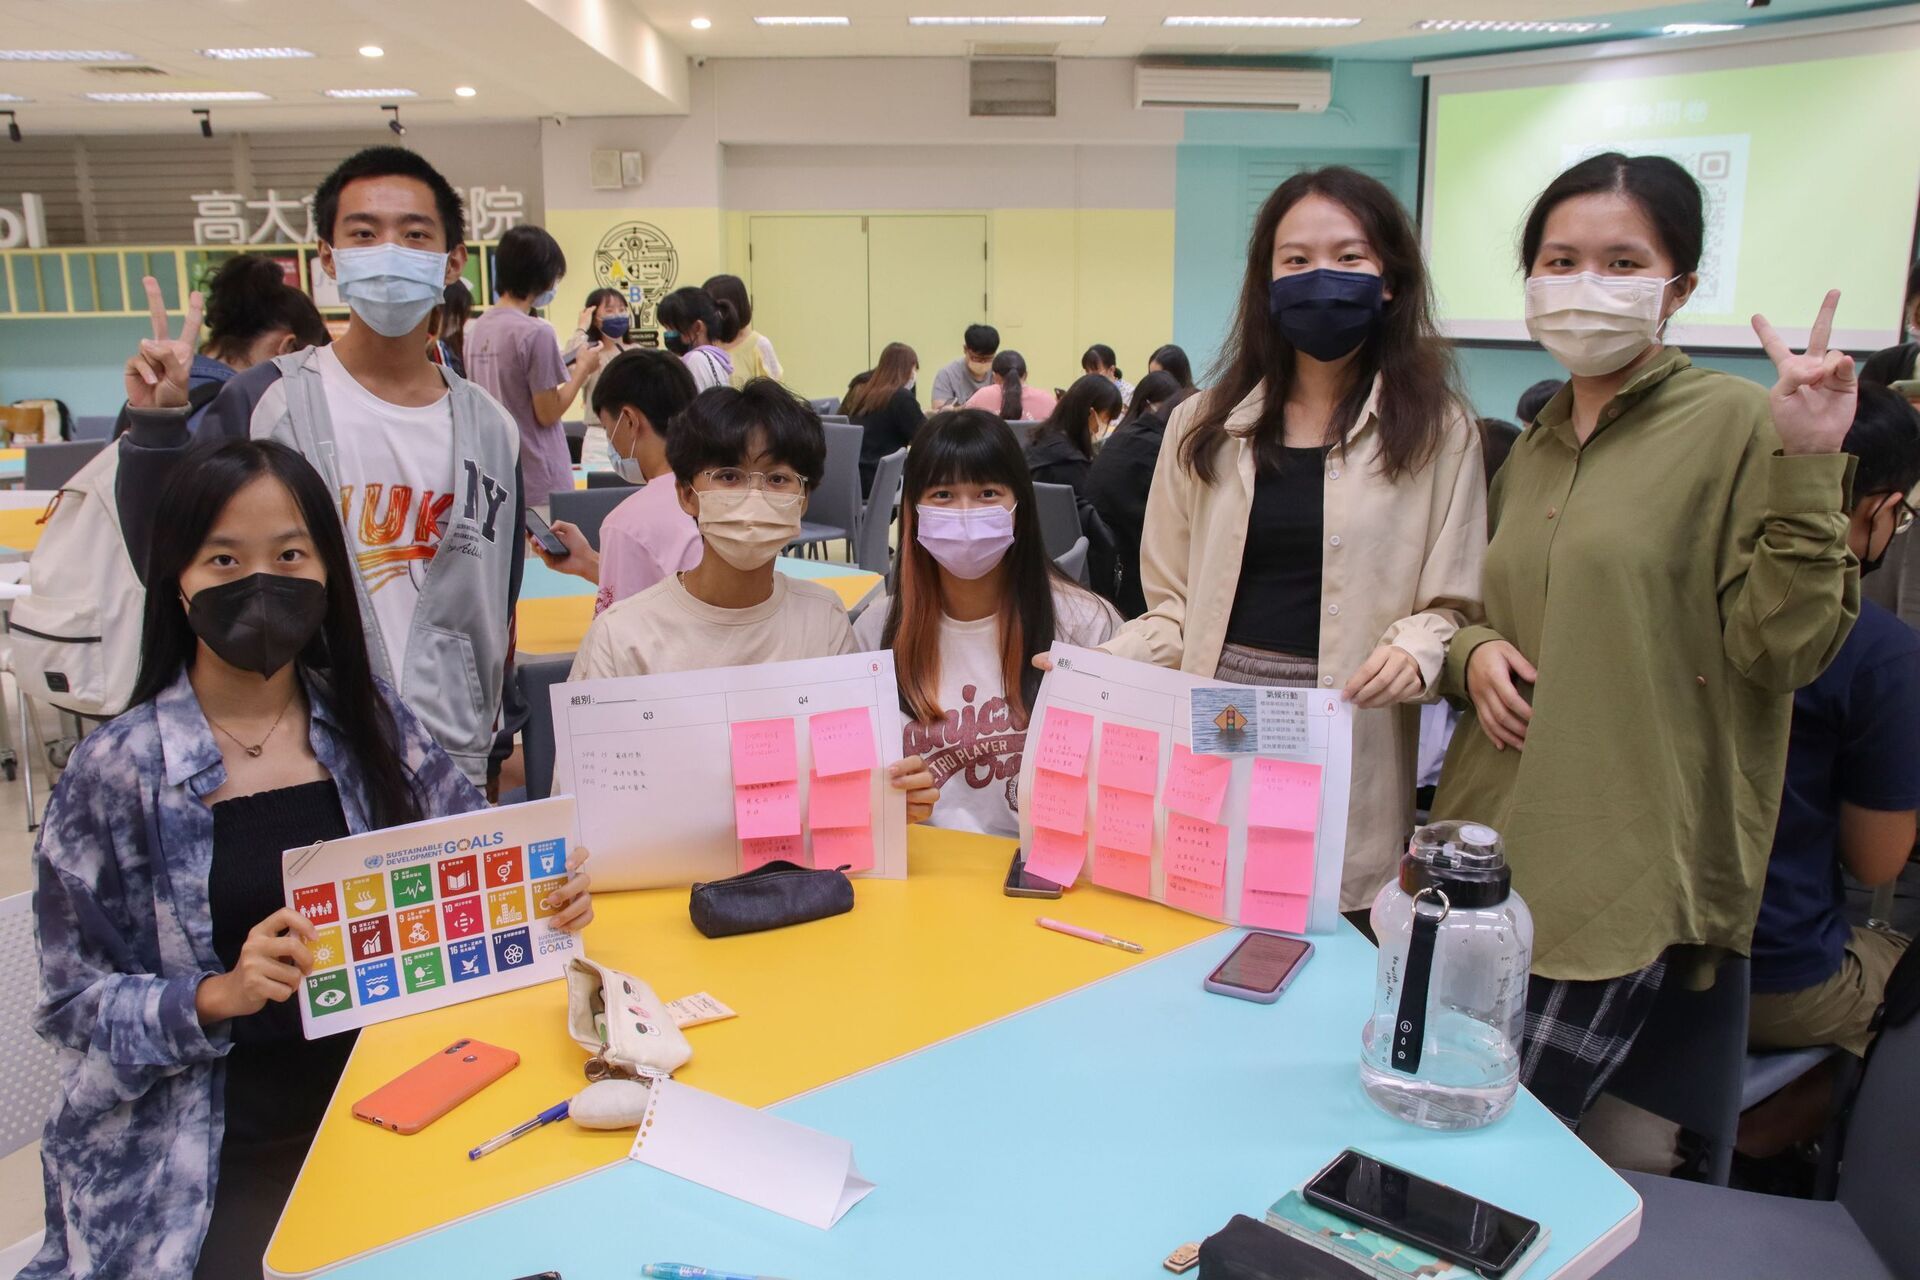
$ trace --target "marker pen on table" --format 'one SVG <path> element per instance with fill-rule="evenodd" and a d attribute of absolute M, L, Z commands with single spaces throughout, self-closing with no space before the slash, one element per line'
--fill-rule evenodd
<path fill-rule="evenodd" d="M 643 1266 L 641 1274 L 649 1280 L 779 1280 L 775 1277 L 718 1271 L 693 1265 L 673 1263 L 650 1263 Z"/>
<path fill-rule="evenodd" d="M 1059 933 L 1123 950 L 1135 954 L 1141 954 L 1143 949 L 1140 944 L 1100 933 L 1096 931 L 1069 924 L 1047 917 L 1039 917 L 1036 922 L 1040 927 Z"/>

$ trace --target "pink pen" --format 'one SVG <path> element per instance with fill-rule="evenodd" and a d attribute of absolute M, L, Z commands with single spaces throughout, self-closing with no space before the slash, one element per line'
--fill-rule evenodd
<path fill-rule="evenodd" d="M 1138 954 L 1144 950 L 1140 944 L 1114 937 L 1047 917 L 1039 917 L 1036 922 L 1040 927 L 1063 934 Z"/>

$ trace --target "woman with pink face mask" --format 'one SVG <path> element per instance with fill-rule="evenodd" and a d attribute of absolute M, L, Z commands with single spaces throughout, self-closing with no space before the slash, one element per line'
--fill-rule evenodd
<path fill-rule="evenodd" d="M 861 650 L 892 649 L 906 722 L 903 753 L 920 760 L 939 791 L 930 824 L 1010 836 L 1018 833 L 1016 788 L 1030 709 L 1042 675 L 1030 662 L 1057 641 L 1091 648 L 1108 640 L 1120 623 L 1112 607 L 1059 572 L 1046 555 L 1027 463 L 1017 439 L 1003 419 L 982 409 L 937 413 L 918 431 L 907 456 L 902 501 L 896 594 L 873 603 L 854 625 Z"/>
<path fill-rule="evenodd" d="M 1432 816 L 1484 822 L 1499 831 L 1536 928 L 1520 1078 L 1560 1119 L 1575 1125 L 1629 1051 L 1663 982 L 1709 983 L 1721 957 L 1749 948 L 1782 790 L 1793 691 L 1818 675 L 1844 642 L 1858 609 L 1858 570 L 1847 544 L 1850 459 L 1839 451 L 1855 412 L 1853 361 L 1826 347 L 1838 295 L 1829 294 L 1800 356 L 1760 316 L 1752 322 L 1779 373 L 1774 388 L 1697 367 L 1663 340 L 1667 324 L 1697 290 L 1705 240 L 1702 195 L 1694 179 L 1670 159 L 1608 153 L 1580 162 L 1556 178 L 1534 204 L 1521 237 L 1528 330 L 1572 375 L 1511 451 L 1490 492 L 1492 536 L 1484 567 L 1485 625 L 1463 627 L 1450 641 L 1440 689 L 1471 704 L 1449 750 Z"/>

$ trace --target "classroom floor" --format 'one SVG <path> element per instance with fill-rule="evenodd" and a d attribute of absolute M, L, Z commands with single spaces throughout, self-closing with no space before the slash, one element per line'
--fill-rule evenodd
<path fill-rule="evenodd" d="M 42 1224 L 42 1189 L 37 1142 L 0 1160 L 0 1259 L 6 1258 L 8 1247 L 40 1231 Z M 26 830 L 23 782 L 0 780 L 0 898 L 32 889 L 33 835 Z M 1600 1122 L 1606 1132 L 1589 1138 L 1603 1155 L 1620 1166 L 1648 1168 L 1658 1162 L 1668 1137 L 1659 1127 L 1664 1123 L 1619 1103 L 1619 1110 Z M 1909 863 L 1898 886 L 1893 924 L 1909 934 L 1920 932 L 1920 862 Z M 44 749 L 35 758 L 36 812 L 43 810 L 49 785 Z M 1850 915 L 1864 920 L 1869 895 L 1860 890 L 1849 890 Z M 59 732 L 52 716 L 41 713 L 36 726 L 40 740 Z M 12 676 L 0 674 L 0 688 L 10 712 L 15 705 Z M 0 1280 L 10 1280 L 11 1272 L 0 1264 Z"/>

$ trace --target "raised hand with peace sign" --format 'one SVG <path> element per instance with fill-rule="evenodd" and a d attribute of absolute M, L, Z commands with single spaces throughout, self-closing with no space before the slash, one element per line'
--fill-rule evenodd
<path fill-rule="evenodd" d="M 1827 293 L 1809 335 L 1806 351 L 1796 356 L 1763 315 L 1755 315 L 1751 323 L 1767 355 L 1773 360 L 1778 376 L 1769 396 L 1772 418 L 1787 455 L 1839 452 L 1855 415 L 1858 387 L 1853 358 L 1841 351 L 1827 349 L 1840 293 L 1836 290 Z"/>
<path fill-rule="evenodd" d="M 122 372 L 128 405 L 135 409 L 185 407 L 188 403 L 188 383 L 203 317 L 203 297 L 197 290 L 189 296 L 179 336 L 169 337 L 169 323 L 160 287 L 155 277 L 147 276 L 143 281 L 149 305 L 153 337 L 141 340 L 137 354 L 128 360 Z"/>

